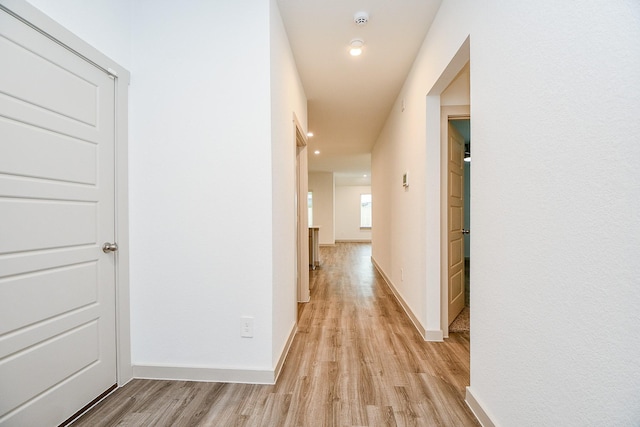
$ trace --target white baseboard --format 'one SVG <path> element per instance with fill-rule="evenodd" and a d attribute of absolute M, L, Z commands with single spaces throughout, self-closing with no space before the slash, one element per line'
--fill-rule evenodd
<path fill-rule="evenodd" d="M 182 366 L 144 365 L 133 365 L 133 372 L 134 378 L 188 381 L 233 383 L 262 384 L 268 384 L 270 385 L 275 383 L 275 372 L 272 370 L 260 370 L 226 369 Z"/>
<path fill-rule="evenodd" d="M 427 335 L 425 329 L 414 314 L 407 303 L 404 300 L 391 281 L 376 261 L 372 255 L 371 259 L 373 264 L 376 269 L 380 274 L 389 288 L 390 288 L 396 299 L 400 304 L 403 309 L 407 315 L 422 337 L 427 339 Z M 442 341 L 442 338 L 439 340 Z"/>
<path fill-rule="evenodd" d="M 491 419 L 485 410 L 473 394 L 470 387 L 466 387 L 466 392 L 465 401 L 482 426 L 485 427 L 495 427 L 496 425 Z"/>
<path fill-rule="evenodd" d="M 444 340 L 444 335 L 442 330 L 427 330 L 424 335 L 426 341 L 441 342 L 445 341 Z"/>
<path fill-rule="evenodd" d="M 276 365 L 273 370 L 228 369 L 211 368 L 190 366 L 141 365 L 133 365 L 133 378 L 146 379 L 172 380 L 185 381 L 212 382 L 233 383 L 260 384 L 266 384 L 271 385 L 275 383 L 284 365 L 285 361 L 297 332 L 297 325 L 294 324 Z"/>
<path fill-rule="evenodd" d="M 297 332 L 297 323 L 294 324 L 290 332 L 289 336 L 277 363 L 274 370 L 274 383 L 276 382 L 281 372 L 289 352 L 294 339 Z"/>

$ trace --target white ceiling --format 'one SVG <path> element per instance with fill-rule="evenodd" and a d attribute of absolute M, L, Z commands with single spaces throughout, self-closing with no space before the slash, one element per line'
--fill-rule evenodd
<path fill-rule="evenodd" d="M 314 135 L 309 141 L 309 171 L 331 171 L 336 173 L 336 183 L 344 185 L 368 185 L 370 181 L 370 169 L 371 149 L 386 119 L 439 7 L 441 0 L 277 0 L 308 101 L 308 128 Z M 365 42 L 363 55 L 357 57 L 349 56 L 349 42 L 355 38 L 361 38 Z M 364 27 L 354 24 L 354 14 L 361 11 L 369 12 L 369 22 Z M 313 155 L 314 150 L 320 150 L 320 155 Z"/>

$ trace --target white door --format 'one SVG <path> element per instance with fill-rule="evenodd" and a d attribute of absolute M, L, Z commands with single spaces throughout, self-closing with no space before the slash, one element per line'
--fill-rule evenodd
<path fill-rule="evenodd" d="M 464 307 L 465 301 L 464 256 L 464 236 L 462 231 L 464 226 L 464 168 L 463 164 L 464 152 L 464 139 L 454 127 L 449 122 L 448 127 L 448 255 L 448 321 L 450 325 Z"/>
<path fill-rule="evenodd" d="M 102 242 L 114 242 L 114 81 L 103 71 L 0 9 L 0 382 L 0 426 L 57 426 L 116 383 L 115 288 L 115 254 L 102 252 Z"/>

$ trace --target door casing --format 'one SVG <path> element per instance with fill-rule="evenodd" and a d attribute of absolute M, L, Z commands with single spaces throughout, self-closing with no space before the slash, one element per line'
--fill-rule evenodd
<path fill-rule="evenodd" d="M 309 273 L 308 220 L 307 197 L 308 189 L 307 136 L 294 112 L 293 119 L 294 130 L 296 175 L 295 177 L 296 185 L 296 230 L 296 248 L 297 258 L 296 267 L 297 289 L 297 302 L 308 302 L 310 298 L 309 281 Z"/>

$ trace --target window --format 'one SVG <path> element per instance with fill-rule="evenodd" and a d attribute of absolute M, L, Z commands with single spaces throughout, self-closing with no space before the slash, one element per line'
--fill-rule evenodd
<path fill-rule="evenodd" d="M 310 190 L 308 193 L 308 225 L 313 225 L 313 198 L 312 193 Z"/>
<path fill-rule="evenodd" d="M 360 212 L 360 228 L 371 228 L 372 224 L 372 194 L 361 194 L 360 203 L 361 201 Z"/>

